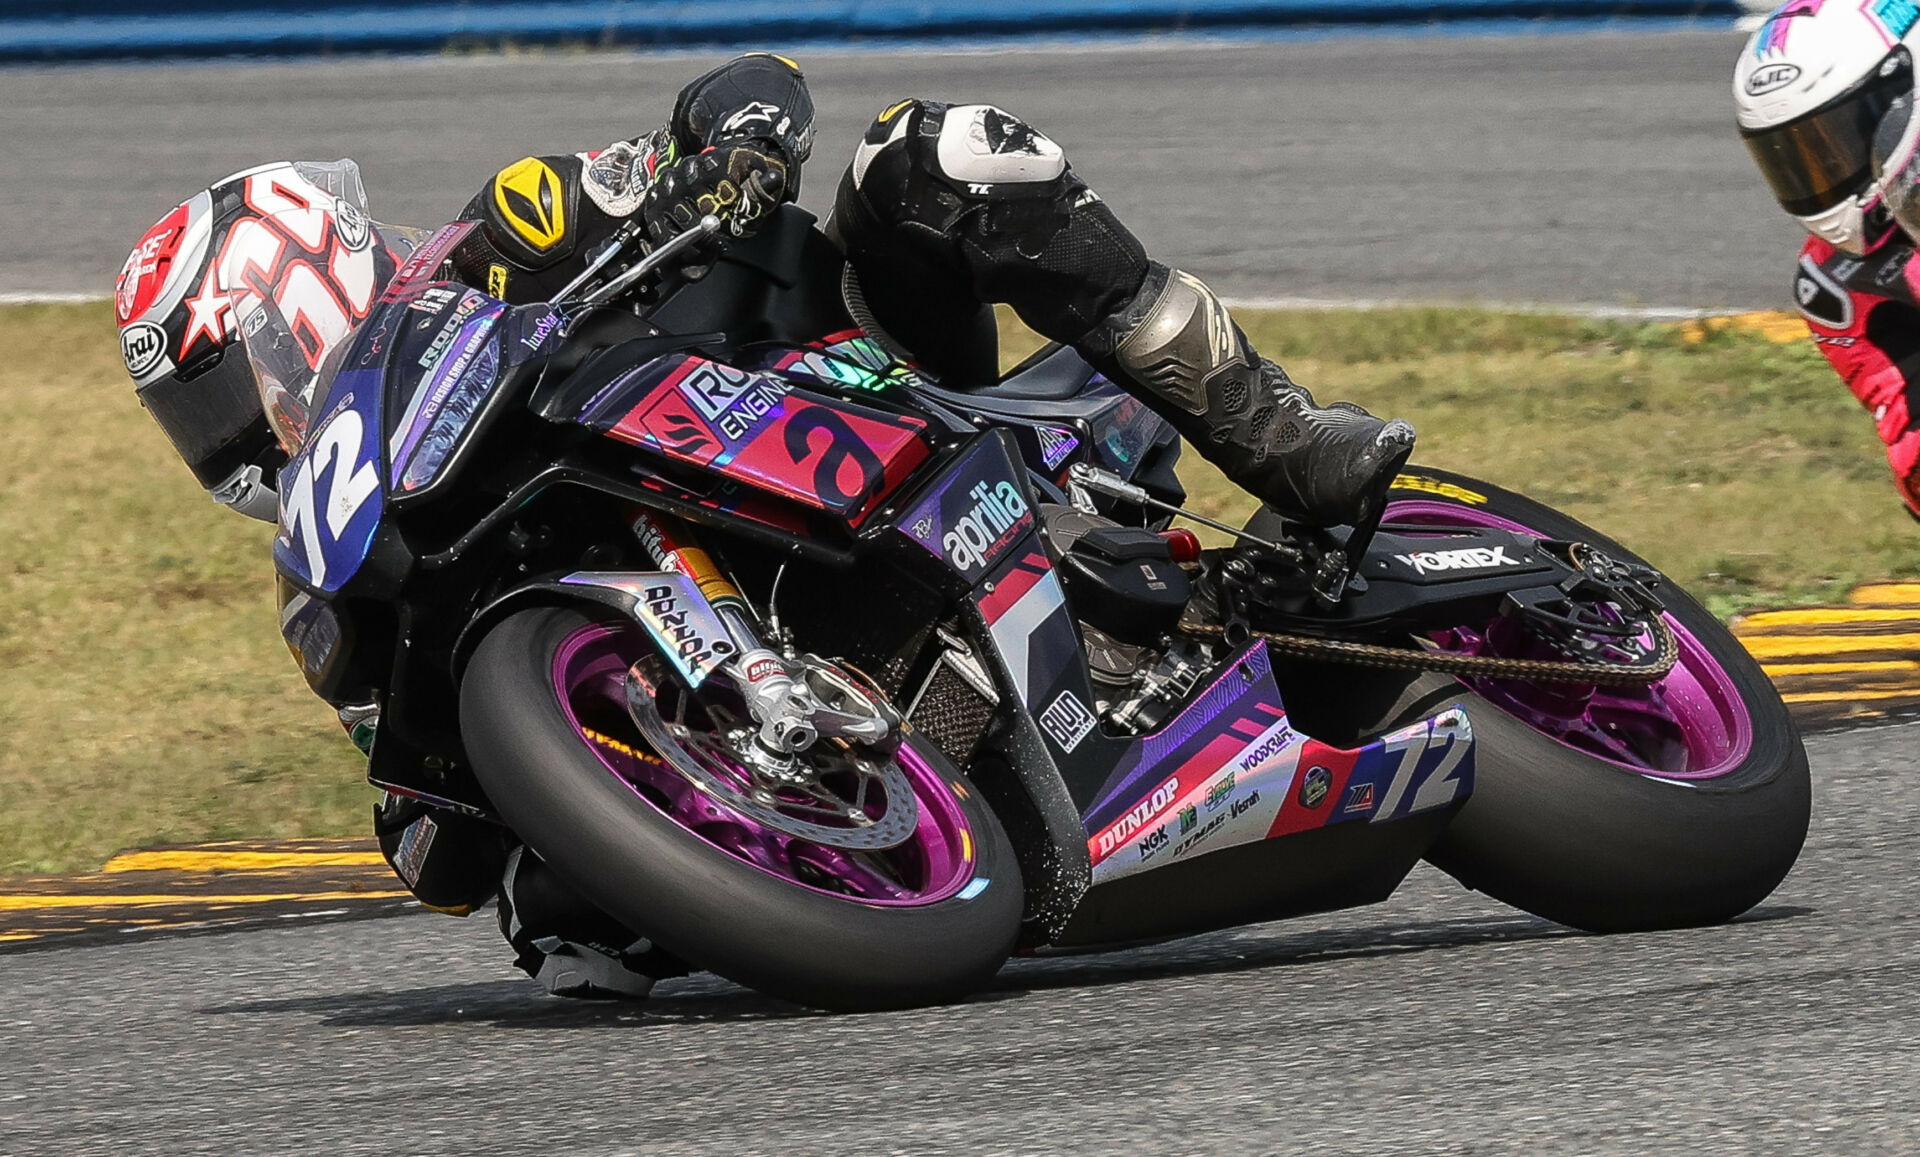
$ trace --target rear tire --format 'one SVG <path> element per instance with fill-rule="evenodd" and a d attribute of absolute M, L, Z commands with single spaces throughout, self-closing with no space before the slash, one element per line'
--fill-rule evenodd
<path fill-rule="evenodd" d="M 569 608 L 521 610 L 492 629 L 475 650 L 461 688 L 461 729 L 474 769 L 489 797 L 515 832 L 566 880 L 601 909 L 683 959 L 762 992 L 801 1004 L 847 1011 L 905 1007 L 954 999 L 987 984 L 1012 950 L 1022 911 L 1022 883 L 1009 840 L 976 789 L 917 736 L 907 740 L 956 798 L 971 838 L 974 880 L 955 895 L 913 906 L 882 906 L 804 886 L 740 859 L 682 826 L 616 775 L 584 741 L 561 703 L 552 672 L 562 642 L 596 620 Z"/>
<path fill-rule="evenodd" d="M 1807 757 L 1794 723 L 1769 679 L 1731 633 L 1701 605 L 1670 582 L 1659 589 L 1670 618 L 1687 631 L 1725 675 L 1746 712 L 1752 741 L 1744 756 L 1715 777 L 1689 780 L 1640 773 L 1545 735 L 1453 678 L 1435 674 L 1408 675 L 1389 704 L 1353 721 L 1360 732 L 1377 734 L 1456 704 L 1467 710 L 1477 739 L 1475 790 L 1427 859 L 1467 886 L 1547 919 L 1597 933 L 1648 930 L 1720 923 L 1751 909 L 1775 889 L 1797 859 L 1809 824 L 1810 790 Z M 1538 502 L 1465 476 L 1423 467 L 1401 474 L 1390 499 L 1458 505 L 1468 526 L 1476 515 L 1492 515 L 1548 537 L 1586 541 L 1618 557 L 1642 561 L 1613 540 Z M 1273 533 L 1276 520 L 1264 509 L 1249 524 L 1250 531 Z"/>

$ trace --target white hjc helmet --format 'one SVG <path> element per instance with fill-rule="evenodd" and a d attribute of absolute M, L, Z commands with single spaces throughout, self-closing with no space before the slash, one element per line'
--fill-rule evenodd
<path fill-rule="evenodd" d="M 1890 160 L 1889 148 L 1904 137 L 1914 96 L 1913 51 L 1920 46 L 1920 3 L 1915 0 L 1791 0 L 1775 10 L 1749 40 L 1736 67 L 1733 85 L 1741 134 L 1779 202 L 1811 233 L 1850 253 L 1864 254 L 1887 235 L 1889 209 L 1882 201 L 1877 163 Z M 1876 133 L 1883 143 L 1876 158 Z"/>

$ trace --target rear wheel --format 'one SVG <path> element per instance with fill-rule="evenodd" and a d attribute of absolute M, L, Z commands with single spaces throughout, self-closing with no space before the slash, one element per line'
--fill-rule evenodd
<path fill-rule="evenodd" d="M 676 752 L 663 752 L 638 729 L 626 707 L 627 671 L 654 656 L 639 628 L 559 607 L 519 611 L 493 628 L 476 649 L 462 685 L 461 725 L 474 770 L 502 815 L 526 843 L 599 907 L 683 959 L 769 994 L 809 1005 L 844 1010 L 901 1007 L 953 998 L 986 984 L 1011 951 L 1023 907 L 1020 877 L 1009 841 L 977 791 L 934 750 L 910 736 L 889 758 L 875 759 L 819 741 L 820 766 L 801 788 L 774 787 L 729 752 L 724 717 L 664 679 L 656 687 Z"/>
<path fill-rule="evenodd" d="M 1359 728 L 1382 731 L 1457 703 L 1468 711 L 1477 739 L 1474 793 L 1427 858 L 1464 884 L 1543 917 L 1593 931 L 1628 931 L 1714 923 L 1734 917 L 1766 898 L 1791 868 L 1805 839 L 1811 804 L 1805 750 L 1785 706 L 1759 666 L 1712 614 L 1676 586 L 1664 583 L 1658 590 L 1681 653 L 1673 672 L 1651 687 L 1599 688 L 1508 680 L 1409 676 Z M 1617 557 L 1641 561 L 1613 540 L 1538 502 L 1467 477 L 1429 468 L 1410 468 L 1395 482 L 1385 520 L 1403 534 L 1417 527 L 1496 527 L 1553 539 L 1585 541 Z M 1496 655 L 1518 645 L 1498 623 L 1466 624 L 1433 639 L 1448 649 Z M 1263 510 L 1248 527 L 1272 533 L 1276 520 Z"/>

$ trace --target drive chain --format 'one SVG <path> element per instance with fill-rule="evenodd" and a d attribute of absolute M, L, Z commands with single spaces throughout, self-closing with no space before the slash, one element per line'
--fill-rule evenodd
<path fill-rule="evenodd" d="M 1274 651 L 1290 656 L 1372 668 L 1431 671 L 1474 677 L 1617 686 L 1652 684 L 1664 678 L 1679 661 L 1678 641 L 1662 617 L 1652 620 L 1660 645 L 1659 653 L 1650 666 L 1492 657 L 1403 648 L 1266 631 L 1251 631 L 1251 635 L 1268 643 Z M 1221 625 L 1183 620 L 1177 630 L 1194 637 L 1225 639 L 1225 629 Z"/>

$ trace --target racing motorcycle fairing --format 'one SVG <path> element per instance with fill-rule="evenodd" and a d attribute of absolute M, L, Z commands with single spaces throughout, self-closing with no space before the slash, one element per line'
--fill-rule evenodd
<path fill-rule="evenodd" d="M 302 586 L 318 592 L 337 592 L 352 578 L 368 554 L 383 515 L 386 489 L 381 472 L 382 378 L 378 371 L 358 370 L 335 375 L 310 436 L 282 469 L 278 478 L 279 530 L 274 546 L 276 569 Z"/>
<path fill-rule="evenodd" d="M 1472 792 L 1474 735 L 1465 712 L 1452 708 L 1350 751 L 1324 743 L 1293 729 L 1274 681 L 1265 644 L 1257 641 L 1234 657 L 1215 681 L 1167 726 L 1134 742 L 1086 817 L 1092 887 L 1054 943 L 1064 945 L 1135 941 L 1373 902 L 1389 896 Z"/>
<path fill-rule="evenodd" d="M 347 341 L 326 352 L 304 392 L 318 401 L 309 430 L 279 474 L 280 526 L 275 558 L 282 572 L 314 590 L 339 591 L 365 558 L 385 505 L 420 498 L 449 476 L 511 372 L 543 351 L 556 325 L 552 313 L 540 307 L 510 307 L 475 291 L 433 284 L 380 301 Z M 250 354 L 257 365 L 266 358 L 255 349 L 285 353 L 292 328 L 270 303 L 241 316 Z"/>
<path fill-rule="evenodd" d="M 1472 730 L 1464 712 L 1451 709 L 1355 749 L 1344 751 L 1293 729 L 1273 678 L 1266 645 L 1258 641 L 1241 652 L 1207 690 L 1169 724 L 1134 743 L 1086 815 L 1095 883 L 1102 883 L 1240 844 L 1350 822 L 1386 823 L 1464 801 L 1473 785 Z"/>
<path fill-rule="evenodd" d="M 1014 544 L 1031 533 L 1035 524 L 1029 497 L 1019 481 L 1019 470 L 1000 436 L 983 433 L 957 454 L 949 467 L 908 504 L 892 526 L 898 534 L 945 564 L 968 587 L 974 586 L 1004 557 Z"/>
<path fill-rule="evenodd" d="M 673 353 L 652 359 L 619 376 L 587 402 L 575 420 L 616 440 L 648 449 L 679 464 L 699 468 L 739 484 L 829 514 L 854 527 L 931 455 L 927 421 L 807 390 L 776 374 L 745 370 L 695 354 Z"/>

